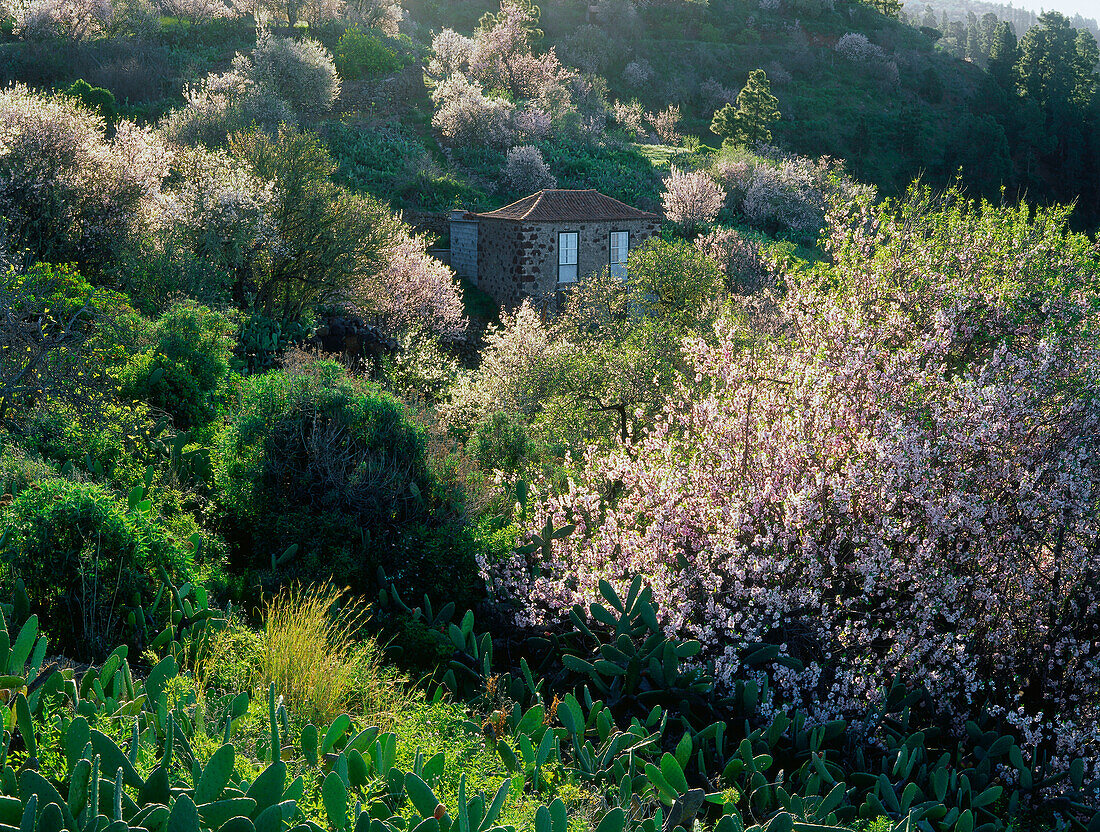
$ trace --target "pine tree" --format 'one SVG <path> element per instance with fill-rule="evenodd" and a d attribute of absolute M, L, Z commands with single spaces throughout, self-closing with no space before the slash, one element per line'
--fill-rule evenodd
<path fill-rule="evenodd" d="M 1096 44 L 1090 33 L 1080 38 L 1078 31 L 1071 27 L 1069 19 L 1057 12 L 1047 12 L 1039 17 L 1039 24 L 1026 32 L 1020 43 L 1020 52 L 1016 67 L 1019 84 L 1024 92 L 1039 103 L 1050 114 L 1059 113 L 1076 108 L 1084 111 L 1091 103 L 1095 85 L 1094 69 L 1096 58 Z"/>
<path fill-rule="evenodd" d="M 974 62 L 979 62 L 982 56 L 981 52 L 979 31 L 977 25 L 970 25 L 967 29 L 966 52 L 966 58 Z"/>
<path fill-rule="evenodd" d="M 737 111 L 731 103 L 726 103 L 724 106 L 715 112 L 712 121 L 710 128 L 713 133 L 723 138 L 724 141 L 733 141 L 738 129 L 738 118 Z"/>
<path fill-rule="evenodd" d="M 1092 104 L 1097 92 L 1098 81 L 1092 69 L 1100 63 L 1100 45 L 1093 34 L 1085 28 L 1078 29 L 1075 42 L 1078 74 L 1074 97 L 1075 104 L 1084 114 Z"/>
<path fill-rule="evenodd" d="M 770 125 L 780 118 L 777 98 L 770 92 L 770 83 L 763 69 L 757 69 L 750 72 L 745 86 L 738 95 L 736 109 L 729 103 L 715 113 L 710 129 L 726 141 L 736 144 L 751 145 L 770 142 L 772 138 Z"/>
<path fill-rule="evenodd" d="M 902 4 L 901 0 L 871 0 L 871 4 L 883 15 L 897 19 L 899 18 L 902 10 Z"/>
<path fill-rule="evenodd" d="M 1014 68 L 1019 56 L 1019 50 L 1016 36 L 1011 24 L 1006 21 L 1002 21 L 994 32 L 989 45 L 989 54 L 988 69 L 991 76 L 1000 87 L 1007 91 L 1014 91 Z"/>
<path fill-rule="evenodd" d="M 980 33 L 981 47 L 984 60 L 988 61 L 990 57 L 990 51 L 994 40 L 996 36 L 1000 21 L 994 13 L 987 13 L 982 16 L 980 23 Z"/>

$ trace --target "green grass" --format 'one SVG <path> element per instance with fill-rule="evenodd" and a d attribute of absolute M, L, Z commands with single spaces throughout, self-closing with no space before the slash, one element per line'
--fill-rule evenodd
<path fill-rule="evenodd" d="M 667 145 L 651 145 L 637 143 L 633 145 L 638 152 L 649 161 L 654 168 L 666 170 L 676 161 L 682 157 L 691 156 L 692 152 L 685 148 Z"/>

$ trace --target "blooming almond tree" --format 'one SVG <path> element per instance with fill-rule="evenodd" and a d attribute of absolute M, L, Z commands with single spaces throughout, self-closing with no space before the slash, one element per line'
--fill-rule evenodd
<path fill-rule="evenodd" d="M 583 106 L 585 94 L 577 74 L 561 65 L 553 49 L 543 53 L 534 53 L 533 44 L 542 34 L 536 27 L 540 11 L 527 0 L 502 0 L 499 12 L 483 15 L 474 38 L 467 38 L 447 28 L 434 37 L 427 73 L 435 85 L 432 96 L 437 108 L 433 123 L 444 144 L 455 146 L 465 144 L 506 145 L 515 133 L 522 140 L 541 139 L 549 130 L 551 123 L 562 121 L 567 114 L 576 115 Z"/>
<path fill-rule="evenodd" d="M 469 81 L 463 74 L 456 74 L 437 86 L 431 95 L 438 108 L 432 120 L 433 127 L 438 131 L 444 144 L 454 147 L 470 144 L 493 146 L 506 145 L 512 137 L 512 120 L 515 108 L 512 103 L 500 98 L 492 98 L 486 95 L 478 83 Z"/>
<path fill-rule="evenodd" d="M 352 289 L 353 305 L 358 313 L 377 318 L 385 329 L 395 335 L 415 331 L 429 333 L 447 341 L 457 341 L 464 338 L 467 325 L 459 288 L 453 272 L 441 262 L 427 253 L 427 243 L 424 238 L 402 231 L 385 253 L 386 262 L 381 271 L 362 280 Z"/>
<path fill-rule="evenodd" d="M 755 241 L 747 238 L 732 228 L 719 228 L 712 232 L 696 238 L 694 242 L 696 248 L 712 260 L 720 267 L 724 280 L 726 293 L 730 295 L 755 292 L 764 287 L 768 281 L 770 269 Z"/>
<path fill-rule="evenodd" d="M 544 317 L 527 299 L 512 314 L 502 309 L 500 325 L 491 325 L 486 332 L 479 367 L 461 376 L 451 391 L 450 400 L 440 407 L 441 421 L 454 433 L 468 432 L 471 427 L 493 413 L 519 414 L 529 420 L 535 417 L 554 394 L 553 378 L 561 359 L 562 345 L 554 340 Z"/>
<path fill-rule="evenodd" d="M 233 3 L 228 3 L 223 0 L 157 0 L 156 6 L 163 14 L 184 19 L 193 24 L 200 24 L 219 19 L 227 19 L 239 17 L 242 12 L 241 8 Z"/>
<path fill-rule="evenodd" d="M 1100 288 L 1100 251 L 1087 238 L 1066 233 L 1067 211 L 973 206 L 954 194 L 940 201 L 917 191 L 902 204 L 876 208 L 865 196 L 831 210 L 827 247 L 835 265 L 826 273 L 789 274 L 773 323 L 728 325 L 714 346 L 688 343 L 696 380 L 671 396 L 655 428 L 628 453 L 592 454 L 568 493 L 548 493 L 531 524 L 578 525 L 548 557 L 527 555 L 483 565 L 495 598 L 514 602 L 516 623 L 546 627 L 572 606 L 598 600 L 600 578 L 622 589 L 638 574 L 651 585 L 667 631 L 699 640 L 726 685 L 760 672 L 743 663 L 746 644 L 771 642 L 802 664 L 771 669 L 774 695 L 819 719 L 863 717 L 895 676 L 929 690 L 944 725 L 959 732 L 984 704 L 1014 726 L 1024 746 L 1064 767 L 1074 756 L 1100 762 L 1100 505 L 1100 315 L 1093 300 Z"/>
<path fill-rule="evenodd" d="M 532 41 L 540 34 L 536 27 L 539 19 L 538 8 L 523 0 L 502 0 L 499 13 L 485 15 L 480 22 L 469 61 L 470 73 L 487 88 L 504 90 L 519 98 L 535 98 L 546 84 L 552 82 L 561 70 L 553 51 L 541 56 L 535 56 L 532 50 Z"/>
<path fill-rule="evenodd" d="M 167 173 L 171 155 L 156 133 L 128 122 L 118 124 L 113 139 L 106 139 L 103 119 L 66 96 L 41 95 L 19 85 L 0 92 L 0 215 L 5 216 L 9 247 L 26 261 L 74 262 L 86 268 L 105 262 L 145 219 Z"/>
<path fill-rule="evenodd" d="M 532 145 L 522 145 L 509 149 L 501 173 L 501 184 L 507 191 L 515 193 L 530 193 L 538 190 L 556 187 L 556 180 L 538 148 Z"/>
<path fill-rule="evenodd" d="M 20 33 L 25 39 L 35 41 L 56 40 L 81 41 L 104 35 L 109 27 L 113 12 L 110 0 L 32 0 L 19 11 L 17 23 Z"/>
<path fill-rule="evenodd" d="M 681 227 L 686 233 L 690 233 L 703 226 L 713 223 L 724 203 L 725 196 L 722 190 L 705 171 L 684 172 L 673 165 L 669 175 L 665 182 L 665 189 L 662 195 L 663 208 L 667 219 Z"/>

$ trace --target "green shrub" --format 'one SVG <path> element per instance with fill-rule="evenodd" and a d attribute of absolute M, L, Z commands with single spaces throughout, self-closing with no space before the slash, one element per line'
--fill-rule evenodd
<path fill-rule="evenodd" d="M 56 477 L 58 473 L 58 469 L 40 457 L 31 453 L 7 437 L 3 437 L 0 442 L 0 486 L 3 494 L 16 494 L 38 481 Z"/>
<path fill-rule="evenodd" d="M 8 530 L 1 556 L 7 583 L 22 578 L 34 612 L 50 623 L 51 649 L 73 658 L 90 661 L 104 656 L 118 644 L 130 641 L 126 612 L 134 603 L 151 601 L 160 566 L 175 576 L 190 577 L 191 559 L 140 505 L 133 510 L 99 485 L 56 479 L 42 480 L 20 491 L 4 512 Z"/>
<path fill-rule="evenodd" d="M 369 30 L 365 31 L 356 26 L 352 26 L 345 31 L 337 43 L 334 57 L 338 73 L 344 80 L 356 80 L 376 77 L 394 72 L 402 66 L 399 55 L 379 37 Z"/>
<path fill-rule="evenodd" d="M 508 413 L 495 412 L 475 428 L 468 447 L 469 453 L 481 462 L 483 466 L 489 469 L 509 471 L 517 470 L 522 465 L 529 453 L 531 444 L 526 426 L 522 420 Z"/>
<path fill-rule="evenodd" d="M 220 398 L 229 371 L 234 339 L 235 319 L 191 301 L 181 301 L 172 305 L 155 324 L 152 331 L 153 346 L 132 357 L 120 374 L 122 393 L 132 399 L 141 400 L 170 414 L 177 428 L 188 429 L 204 426 L 216 417 Z"/>
<path fill-rule="evenodd" d="M 221 437 L 217 473 L 219 484 L 233 495 L 235 509 L 247 517 L 257 517 L 274 501 L 287 507 L 307 506 L 319 511 L 338 510 L 359 514 L 412 512 L 415 502 L 410 486 L 428 487 L 422 432 L 407 421 L 401 403 L 371 385 L 351 379 L 335 361 L 311 361 L 290 371 L 276 371 L 246 379 L 242 390 L 240 408 Z"/>
<path fill-rule="evenodd" d="M 250 377 L 243 384 L 239 408 L 218 438 L 213 460 L 216 497 L 239 565 L 271 583 L 332 578 L 360 590 L 370 586 L 378 566 L 416 591 L 465 595 L 474 578 L 473 543 L 429 466 L 425 430 L 413 423 L 401 402 L 371 383 L 350 377 L 336 361 L 307 360 L 285 370 Z M 276 562 L 293 545 L 287 559 Z"/>
<path fill-rule="evenodd" d="M 76 99 L 90 109 L 97 112 L 109 123 L 116 121 L 119 114 L 115 96 L 111 91 L 100 87 L 94 87 L 82 79 L 78 79 L 63 91 L 65 95 Z"/>

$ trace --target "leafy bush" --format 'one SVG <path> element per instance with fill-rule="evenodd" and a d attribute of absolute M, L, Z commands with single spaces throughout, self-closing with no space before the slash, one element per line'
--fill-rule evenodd
<path fill-rule="evenodd" d="M 102 36 L 110 29 L 112 13 L 111 4 L 89 0 L 33 0 L 20 10 L 18 27 L 23 38 L 33 41 L 65 41 L 76 42 Z"/>
<path fill-rule="evenodd" d="M 678 130 L 680 119 L 680 107 L 676 105 L 671 105 L 664 110 L 645 117 L 653 128 L 659 142 L 668 145 L 679 145 L 684 137 Z"/>
<path fill-rule="evenodd" d="M 241 12 L 240 7 L 226 3 L 222 0 L 158 0 L 158 6 L 164 14 L 173 17 L 186 21 L 192 26 L 208 24 L 212 21 L 232 19 L 238 17 Z"/>
<path fill-rule="evenodd" d="M 577 28 L 559 44 L 561 55 L 566 64 L 593 75 L 605 75 L 609 67 L 620 67 L 630 52 L 619 37 L 612 37 L 598 26 L 587 24 Z"/>
<path fill-rule="evenodd" d="M 99 485 L 71 482 L 61 479 L 45 479 L 22 489 L 3 513 L 9 529 L 2 552 L 6 582 L 22 579 L 33 610 L 50 622 L 51 642 L 66 655 L 85 660 L 97 660 L 134 636 L 127 622 L 127 611 L 152 599 L 160 567 L 177 576 L 189 577 L 191 562 L 183 547 L 171 539 L 143 505 L 128 506 Z"/>
<path fill-rule="evenodd" d="M 0 276 L 0 417 L 8 429 L 24 437 L 35 436 L 43 419 L 56 420 L 63 431 L 77 433 L 121 428 L 121 421 L 132 427 L 132 420 L 118 420 L 113 394 L 117 386 L 109 371 L 125 361 L 132 342 L 144 332 L 145 323 L 118 293 L 94 288 L 72 268 L 38 264 L 24 274 L 11 270 Z M 48 456 L 44 445 L 37 448 Z"/>
<path fill-rule="evenodd" d="M 115 97 L 109 90 L 92 86 L 82 79 L 76 81 L 64 91 L 65 95 L 74 98 L 79 101 L 87 108 L 95 112 L 108 123 L 114 122 L 118 116 L 118 109 Z"/>
<path fill-rule="evenodd" d="M 234 318 L 190 301 L 177 301 L 152 327 L 153 346 L 131 358 L 120 374 L 122 393 L 131 398 L 141 400 L 170 414 L 178 428 L 185 430 L 204 426 L 216 417 L 235 342 L 233 335 L 236 325 Z"/>
<path fill-rule="evenodd" d="M 396 51 L 389 46 L 384 40 L 369 30 L 365 31 L 356 26 L 351 26 L 341 35 L 335 49 L 335 66 L 341 77 L 347 80 L 355 80 L 375 77 L 393 72 L 400 68 L 401 62 Z"/>
<path fill-rule="evenodd" d="M 245 519 L 276 511 L 279 504 L 381 517 L 407 517 L 418 513 L 411 483 L 420 491 L 428 489 L 422 434 L 407 421 L 400 403 L 368 384 L 355 381 L 335 362 L 317 359 L 286 371 L 273 372 L 245 379 L 240 407 L 221 438 L 218 477 L 230 509 Z"/>
<path fill-rule="evenodd" d="M 636 141 L 643 141 L 648 138 L 648 130 L 646 126 L 646 113 L 641 103 L 637 99 L 633 99 L 628 102 L 624 102 L 616 100 L 613 105 L 612 112 L 615 121 L 626 133 L 628 137 Z"/>
<path fill-rule="evenodd" d="M 242 287 L 258 273 L 265 272 L 271 251 L 281 243 L 275 227 L 276 196 L 273 183 L 256 177 L 248 167 L 233 160 L 224 150 L 208 151 L 200 147 L 178 148 L 172 163 L 173 187 L 162 193 L 163 221 L 159 234 L 142 237 L 139 245 L 131 247 L 115 265 L 119 282 L 134 300 L 153 313 L 169 307 L 173 294 L 181 293 L 212 305 L 244 302 Z"/>
<path fill-rule="evenodd" d="M 467 67 L 475 45 L 473 39 L 465 36 L 449 28 L 445 28 L 432 39 L 431 50 L 432 55 L 427 68 L 428 76 L 441 81 L 461 72 Z"/>
<path fill-rule="evenodd" d="M 531 449 L 531 443 L 525 423 L 513 414 L 497 412 L 492 414 L 475 428 L 467 446 L 467 451 L 486 468 L 492 470 L 515 471 L 520 469 Z"/>
<path fill-rule="evenodd" d="M 648 60 L 644 58 L 630 61 L 625 67 L 622 74 L 623 81 L 631 88 L 638 90 L 643 89 L 652 79 L 654 72 L 652 66 Z"/>
<path fill-rule="evenodd" d="M 280 245 L 264 253 L 267 257 L 263 267 L 248 274 L 247 299 L 241 286 L 240 303 L 248 302 L 257 311 L 284 324 L 298 322 L 319 304 L 338 304 L 355 300 L 354 287 L 381 274 L 402 232 L 402 226 L 386 205 L 370 197 L 354 194 L 331 181 L 335 164 L 316 134 L 283 129 L 274 137 L 258 132 L 234 136 L 230 143 L 231 155 L 251 168 L 253 176 L 263 182 L 271 182 L 275 196 L 271 225 Z"/>
<path fill-rule="evenodd" d="M 605 84 L 593 82 L 562 66 L 553 49 L 538 55 L 532 49 L 541 32 L 536 27 L 541 11 L 527 0 L 501 0 L 499 12 L 484 15 L 472 40 L 446 29 L 433 40 L 434 55 L 429 64 L 429 73 L 435 83 L 432 96 L 437 109 L 432 122 L 443 143 L 456 147 L 467 143 L 501 148 L 513 140 L 530 141 L 552 134 L 561 139 L 587 139 L 601 135 L 606 115 Z M 514 118 L 521 118 L 522 124 L 513 123 Z"/>
<path fill-rule="evenodd" d="M 0 448 L 0 494 L 18 494 L 33 483 L 57 477 L 60 473 L 56 466 L 29 452 L 23 447 L 6 437 Z"/>
<path fill-rule="evenodd" d="M 422 590 L 446 587 L 449 592 L 468 593 L 473 573 L 460 529 L 441 498 L 441 488 L 429 468 L 426 437 L 399 401 L 370 383 L 349 377 L 335 361 L 316 360 L 245 379 L 239 407 L 220 436 L 215 453 L 215 493 L 244 567 L 278 581 L 294 577 L 310 581 L 332 577 L 361 589 L 370 585 L 379 566 Z M 287 547 L 296 544 L 298 550 L 280 563 Z"/>
<path fill-rule="evenodd" d="M 512 314 L 501 310 L 500 317 L 501 323 L 487 330 L 478 368 L 460 378 L 453 389 L 451 399 L 441 407 L 441 417 L 451 431 L 460 436 L 467 436 L 474 427 L 497 411 L 514 413 L 526 420 L 536 416 L 546 400 L 551 397 L 553 368 L 561 352 L 560 345 L 553 342 L 547 323 L 529 301 L 525 300 Z"/>

